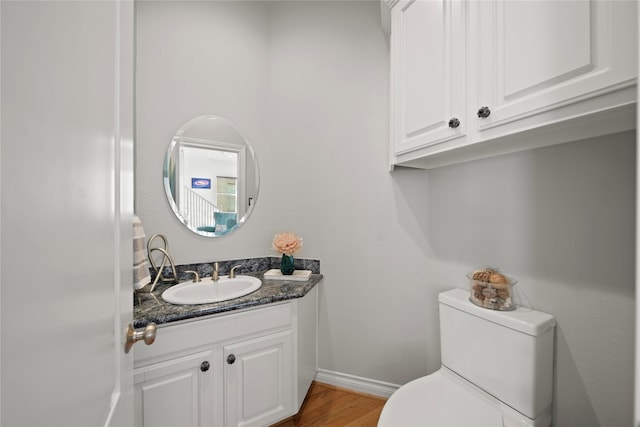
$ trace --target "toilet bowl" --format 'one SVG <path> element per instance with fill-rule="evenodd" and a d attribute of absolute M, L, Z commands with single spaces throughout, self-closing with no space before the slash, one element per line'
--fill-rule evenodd
<path fill-rule="evenodd" d="M 551 315 L 522 307 L 510 312 L 501 312 L 481 308 L 469 302 L 467 290 L 455 289 L 439 294 L 442 365 L 438 371 L 405 384 L 395 391 L 385 404 L 378 422 L 378 427 L 416 427 L 421 426 L 450 427 L 546 427 L 551 424 L 552 414 L 551 410 L 553 369 L 553 349 L 555 321 Z"/>
<path fill-rule="evenodd" d="M 416 427 L 420 426 L 447 427 L 502 427 L 549 426 L 551 421 L 551 411 L 546 411 L 544 415 L 531 420 L 458 376 L 443 366 L 439 371 L 427 376 L 416 379 L 399 388 L 387 401 L 378 422 L 378 427 Z"/>

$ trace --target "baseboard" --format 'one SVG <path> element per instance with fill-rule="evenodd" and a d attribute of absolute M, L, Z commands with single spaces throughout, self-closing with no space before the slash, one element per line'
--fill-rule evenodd
<path fill-rule="evenodd" d="M 396 390 L 401 386 L 398 385 L 379 381 L 342 373 L 320 369 L 319 369 L 314 377 L 316 381 L 355 391 L 387 398 Z"/>

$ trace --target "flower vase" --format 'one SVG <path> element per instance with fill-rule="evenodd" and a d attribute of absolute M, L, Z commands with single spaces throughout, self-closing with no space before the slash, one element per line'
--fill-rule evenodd
<path fill-rule="evenodd" d="M 283 275 L 291 275 L 294 273 L 295 269 L 294 263 L 294 259 L 293 255 L 289 255 L 283 254 L 282 257 L 281 261 L 280 270 Z"/>

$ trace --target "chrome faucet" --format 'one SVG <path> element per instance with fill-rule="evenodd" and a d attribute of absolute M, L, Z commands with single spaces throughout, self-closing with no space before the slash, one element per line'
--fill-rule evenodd
<path fill-rule="evenodd" d="M 217 262 L 216 261 L 213 265 L 212 279 L 215 283 L 216 282 L 219 280 L 219 263 Z"/>

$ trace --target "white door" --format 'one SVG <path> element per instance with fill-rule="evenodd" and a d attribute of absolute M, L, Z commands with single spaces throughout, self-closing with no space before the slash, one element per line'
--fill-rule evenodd
<path fill-rule="evenodd" d="M 640 197 L 640 185 L 636 185 L 636 233 L 635 237 L 636 257 L 635 283 L 636 295 L 636 331 L 635 354 L 635 369 L 634 426 L 640 427 L 640 291 L 639 293 L 640 285 Z M 636 182 L 640 184 L 640 151 L 636 150 Z M 636 141 L 640 140 L 640 128 L 636 128 Z M 638 48 L 638 68 L 640 71 L 640 45 Z M 640 123 L 640 109 L 637 109 L 637 123 Z M 637 86 L 638 99 L 640 99 L 640 86 Z M 640 23 L 640 7 L 637 14 L 637 18 Z"/>
<path fill-rule="evenodd" d="M 132 138 L 133 58 L 133 2 L 0 1 L 1 70 L 0 178 L 1 348 L 1 422 L 3 426 L 103 426 L 132 425 L 132 355 L 123 352 L 124 332 L 132 313 L 132 266 L 133 156 Z"/>

